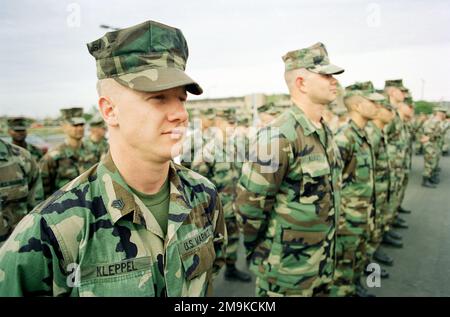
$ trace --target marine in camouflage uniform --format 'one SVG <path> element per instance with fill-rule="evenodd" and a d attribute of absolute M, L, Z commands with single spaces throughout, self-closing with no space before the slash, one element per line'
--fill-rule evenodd
<path fill-rule="evenodd" d="M 16 117 L 8 119 L 9 134 L 12 138 L 12 144 L 19 146 L 27 150 L 32 156 L 37 163 L 43 157 L 44 153 L 41 149 L 27 142 L 26 143 L 27 131 L 28 123 L 26 118 L 22 117 Z"/>
<path fill-rule="evenodd" d="M 412 133 L 414 133 L 414 151 L 416 155 L 420 155 L 423 154 L 423 146 L 421 142 L 420 141 L 422 137 L 422 131 L 423 123 L 424 123 L 426 119 L 426 115 L 422 113 L 420 115 L 416 115 L 413 120 L 411 124 L 412 129 Z"/>
<path fill-rule="evenodd" d="M 403 102 L 405 97 L 403 91 L 405 88 L 401 79 L 396 80 L 386 80 L 385 85 L 385 90 L 389 96 L 389 102 L 394 109 L 394 118 L 384 129 L 387 137 L 388 145 L 387 146 L 391 169 L 390 207 L 393 221 L 392 226 L 399 228 L 408 228 L 407 224 L 398 215 L 398 211 L 401 206 L 401 199 L 402 187 L 404 183 L 404 179 L 406 174 L 405 165 L 406 157 L 408 149 L 408 142 L 407 131 L 404 123 L 400 116 L 398 108 Z"/>
<path fill-rule="evenodd" d="M 86 148 L 82 141 L 85 121 L 83 117 L 83 108 L 69 108 L 61 110 L 63 121 L 63 127 L 65 127 L 66 138 L 65 142 L 50 150 L 42 159 L 39 164 L 41 170 L 44 189 L 44 193 L 46 198 L 97 163 L 98 159 L 97 155 Z"/>
<path fill-rule="evenodd" d="M 399 202 L 400 204 L 398 210 L 399 213 L 405 213 L 409 215 L 410 211 L 403 208 L 402 206 L 409 181 L 409 177 L 412 166 L 413 146 L 415 134 L 413 130 L 414 129 L 412 121 L 414 116 L 413 100 L 407 88 L 405 92 L 405 99 L 403 104 L 399 108 L 400 112 L 399 113 L 404 124 L 404 132 L 406 140 L 406 148 L 404 165 L 404 169 L 405 175 L 402 182 L 399 197 Z"/>
<path fill-rule="evenodd" d="M 265 128 L 259 131 L 255 140 L 249 141 L 252 146 L 250 161 L 244 163 L 238 187 L 238 219 L 243 229 L 245 246 L 250 267 L 257 277 L 256 292 L 257 296 L 327 296 L 333 277 L 335 261 L 336 222 L 339 212 L 341 171 L 339 151 L 333 139 L 332 133 L 322 120 L 316 125 L 297 104 L 293 103 L 288 109 Z M 308 79 L 311 85 L 324 80 L 329 80 L 330 85 L 335 86 L 337 81 L 331 76 L 323 77 L 317 74 L 341 74 L 344 70 L 330 63 L 325 47 L 321 42 L 310 47 L 287 53 L 283 58 L 287 76 L 293 76 L 304 69 L 312 74 Z M 299 97 L 296 93 L 303 93 L 287 83 L 293 100 L 312 97 L 305 93 Z M 326 95 L 330 103 L 335 97 L 334 93 L 333 97 Z M 325 95 L 315 96 L 324 99 L 326 92 L 320 91 Z"/>
<path fill-rule="evenodd" d="M 159 155 L 166 160 L 169 189 L 169 206 L 166 212 L 167 226 L 162 228 L 156 217 L 125 180 L 114 160 L 121 160 L 116 156 L 118 126 L 111 125 L 110 145 L 112 150 L 102 161 L 65 186 L 23 219 L 4 246 L 0 251 L 0 296 L 38 295 L 63 296 L 202 296 L 212 293 L 212 278 L 223 264 L 226 233 L 221 203 L 214 185 L 198 174 L 181 166 L 174 164 L 166 154 Z M 171 107 L 179 106 L 177 115 L 185 115 L 183 104 L 178 96 L 172 99 L 167 91 L 187 91 L 200 95 L 203 89 L 184 73 L 188 53 L 187 44 L 180 30 L 152 21 L 148 21 L 136 26 L 109 33 L 88 45 L 90 53 L 96 57 L 99 79 L 114 78 L 113 85 L 129 101 L 116 105 L 120 107 L 129 106 L 130 94 L 136 98 L 142 93 L 156 92 L 171 100 L 163 106 Z M 168 139 L 155 132 L 158 144 L 169 145 Z M 158 100 L 145 104 L 159 115 Z M 135 115 L 141 115 L 136 108 L 128 107 Z M 123 122 L 121 126 L 126 125 L 136 125 L 138 122 Z M 149 145 L 148 153 L 159 153 Z M 119 62 L 116 58 L 120 52 L 120 68 L 116 68 Z M 149 53 L 153 54 L 152 59 L 144 58 Z M 179 64 L 168 63 L 175 59 Z M 155 81 L 155 73 L 161 75 Z M 142 178 L 149 174 L 142 172 Z M 138 86 L 139 90 L 129 89 Z"/>
<path fill-rule="evenodd" d="M 223 242 L 225 230 L 221 205 L 214 186 L 199 175 L 181 166 L 171 164 L 169 175 L 170 183 L 170 200 L 168 229 L 166 238 L 146 206 L 132 193 L 108 155 L 103 161 L 60 190 L 24 218 L 0 251 L 0 296 L 27 296 L 32 295 L 67 296 L 204 296 L 212 291 L 212 273 L 218 271 L 224 260 Z M 76 276 L 72 270 L 72 262 L 79 271 L 79 286 L 75 278 L 72 286 L 66 283 Z"/>
<path fill-rule="evenodd" d="M 393 265 L 393 259 L 380 249 L 380 245 L 384 234 L 389 231 L 389 224 L 393 221 L 389 217 L 393 215 L 389 212 L 390 167 L 387 152 L 387 141 L 383 130 L 384 126 L 390 122 L 393 117 L 392 112 L 393 108 L 389 104 L 386 99 L 377 103 L 379 110 L 376 117 L 373 121 L 369 121 L 365 129 L 367 135 L 373 151 L 375 161 L 374 166 L 375 188 L 375 218 L 374 229 L 371 233 L 368 243 L 366 246 L 369 259 L 372 255 L 374 260 L 390 266 Z"/>
<path fill-rule="evenodd" d="M 443 132 L 442 135 L 442 142 L 441 149 L 442 155 L 448 155 L 450 147 L 448 133 L 450 130 L 450 111 L 448 108 L 446 111 L 446 121 L 445 119 L 442 123 L 442 127 L 441 128 Z"/>
<path fill-rule="evenodd" d="M 20 147 L 7 143 L 0 139 L 0 247 L 11 233 L 19 221 L 41 201 L 43 200 L 43 193 L 42 182 L 39 170 L 37 164 L 28 151 L 25 150 Z"/>
<path fill-rule="evenodd" d="M 349 111 L 350 121 L 339 129 L 335 137 L 343 162 L 341 201 L 339 224 L 337 232 L 337 262 L 335 279 L 332 290 L 332 295 L 339 296 L 366 295 L 365 290 L 360 287 L 360 278 L 368 261 L 367 256 L 367 244 L 375 227 L 375 195 L 374 188 L 375 184 L 374 171 L 374 154 L 364 128 L 368 121 L 375 117 L 377 110 L 375 102 L 382 101 L 385 97 L 375 92 L 370 82 L 356 84 L 346 87 L 345 103 Z M 365 102 L 362 106 L 368 109 L 363 110 L 354 106 L 356 104 L 361 104 Z"/>
<path fill-rule="evenodd" d="M 223 207 L 225 220 L 227 231 L 227 237 L 226 264 L 225 279 L 246 282 L 252 281 L 250 275 L 237 269 L 236 267 L 238 246 L 239 248 L 240 233 L 236 217 L 236 186 L 240 173 L 236 155 L 236 146 L 234 136 L 228 128 L 232 128 L 236 120 L 234 115 L 229 110 L 225 110 L 216 114 L 216 122 L 219 127 L 215 129 L 214 137 L 207 142 L 201 152 L 197 152 L 191 167 L 192 169 L 213 182 L 219 192 L 219 196 Z"/>
<path fill-rule="evenodd" d="M 108 142 L 104 135 L 106 132 L 106 128 L 104 120 L 99 116 L 95 116 L 90 123 L 91 132 L 91 136 L 83 141 L 83 145 L 87 153 L 93 153 L 99 162 L 104 155 L 105 156 L 108 151 L 109 147 Z"/>
<path fill-rule="evenodd" d="M 430 188 L 434 188 L 439 182 L 437 173 L 438 164 L 438 160 L 440 153 L 439 143 L 442 136 L 441 124 L 445 116 L 445 109 L 440 107 L 436 107 L 432 110 L 434 111 L 434 115 L 427 120 L 423 125 L 423 131 L 424 139 L 423 137 L 424 155 L 424 169 L 422 175 L 423 177 L 422 186 Z"/>

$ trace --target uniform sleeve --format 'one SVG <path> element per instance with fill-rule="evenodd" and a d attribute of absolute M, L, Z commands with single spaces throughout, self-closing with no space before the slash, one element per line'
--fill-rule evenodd
<path fill-rule="evenodd" d="M 216 255 L 214 262 L 213 269 L 213 275 L 216 277 L 220 270 L 225 263 L 226 251 L 227 238 L 227 234 L 222 205 L 217 192 L 216 191 L 217 196 L 215 204 L 216 215 L 214 231 L 214 238 L 213 242 Z"/>
<path fill-rule="evenodd" d="M 15 229 L 12 234 L 0 250 L 0 296 L 55 296 L 68 295 L 71 290 L 67 284 L 67 278 L 63 268 L 63 257 L 58 243 L 53 232 L 43 217 L 37 213 L 32 213 L 25 216 Z"/>
<path fill-rule="evenodd" d="M 245 162 L 242 167 L 241 175 L 237 190 L 237 201 L 236 205 L 238 212 L 237 218 L 240 226 L 243 230 L 244 238 L 244 244 L 247 251 L 247 258 L 251 258 L 259 243 L 264 239 L 267 230 L 268 218 L 273 209 L 275 201 L 275 196 L 279 189 L 288 170 L 288 166 L 293 162 L 293 153 L 292 146 L 286 138 L 268 129 L 263 129 L 258 132 L 256 146 L 252 146 L 249 162 Z"/>
<path fill-rule="evenodd" d="M 55 179 L 56 163 L 54 159 L 48 154 L 46 154 L 41 160 L 39 163 L 39 167 L 41 172 L 42 181 L 44 193 L 44 197 L 47 198 L 52 194 L 53 194 L 56 189 L 54 183 L 55 185 Z"/>
<path fill-rule="evenodd" d="M 354 173 L 356 166 L 356 161 L 353 155 L 353 151 L 352 144 L 348 138 L 344 131 L 340 131 L 335 137 L 335 141 L 339 149 L 343 164 L 343 170 L 342 174 L 344 184 L 350 180 Z"/>
<path fill-rule="evenodd" d="M 28 185 L 29 189 L 29 194 L 27 198 L 28 210 L 31 210 L 44 199 L 44 194 L 42 180 L 41 175 L 38 164 L 36 163 L 34 159 L 31 159 L 31 165 L 29 176 L 29 181 Z"/>

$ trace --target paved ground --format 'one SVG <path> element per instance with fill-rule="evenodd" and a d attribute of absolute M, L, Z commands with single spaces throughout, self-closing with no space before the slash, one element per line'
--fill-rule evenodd
<path fill-rule="evenodd" d="M 401 216 L 409 223 L 409 229 L 399 229 L 398 232 L 403 235 L 404 246 L 402 249 L 384 248 L 384 251 L 394 258 L 394 267 L 386 267 L 390 274 L 390 278 L 381 281 L 381 288 L 371 289 L 372 293 L 378 296 L 450 296 L 450 157 L 443 157 L 440 164 L 442 171 L 440 176 L 441 182 L 436 189 L 428 189 L 420 186 L 423 166 L 423 156 L 414 156 L 413 161 L 413 166 L 403 207 L 412 210 L 412 214 Z M 223 271 L 215 283 L 215 295 L 220 297 L 239 296 L 254 296 L 254 280 L 250 283 L 230 282 L 223 280 Z M 239 268 L 246 269 L 242 246 L 238 264 Z"/>

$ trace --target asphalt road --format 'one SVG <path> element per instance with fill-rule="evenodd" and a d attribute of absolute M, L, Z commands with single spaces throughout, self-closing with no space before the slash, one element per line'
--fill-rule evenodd
<path fill-rule="evenodd" d="M 440 165 L 442 169 L 440 174 L 441 182 L 435 190 L 421 187 L 421 174 L 423 167 L 423 156 L 414 156 L 413 165 L 403 207 L 412 210 L 412 214 L 400 216 L 407 221 L 409 228 L 396 230 L 403 236 L 404 247 L 400 249 L 382 247 L 385 252 L 394 258 L 394 266 L 385 268 L 390 274 L 390 278 L 381 280 L 380 288 L 371 288 L 370 292 L 378 296 L 387 296 L 391 297 L 402 296 L 430 296 L 434 297 L 445 296 L 450 296 L 450 157 L 442 157 Z M 254 276 L 251 283 L 230 282 L 223 279 L 223 270 L 215 282 L 215 296 L 224 297 L 231 297 L 240 296 L 245 297 L 254 296 Z M 242 244 L 239 253 L 238 268 L 248 271 L 245 264 Z"/>

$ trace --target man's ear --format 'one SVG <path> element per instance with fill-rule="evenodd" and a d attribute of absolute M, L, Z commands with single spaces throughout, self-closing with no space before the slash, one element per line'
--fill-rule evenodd
<path fill-rule="evenodd" d="M 118 126 L 118 108 L 113 102 L 110 97 L 104 96 L 100 96 L 98 101 L 99 109 L 100 113 L 108 126 Z"/>
<path fill-rule="evenodd" d="M 298 90 L 304 92 L 305 90 L 305 81 L 304 77 L 300 76 L 302 75 L 297 75 L 296 79 L 295 80 L 295 86 L 297 89 Z"/>

